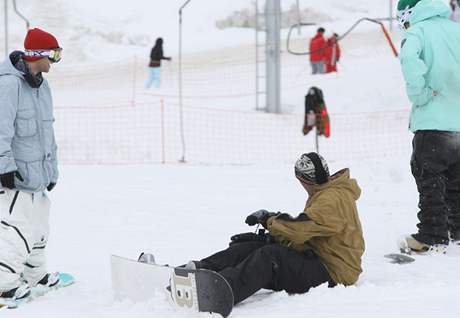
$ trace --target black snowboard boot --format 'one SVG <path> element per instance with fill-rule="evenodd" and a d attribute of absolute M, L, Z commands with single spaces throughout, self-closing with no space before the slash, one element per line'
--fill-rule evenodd
<path fill-rule="evenodd" d="M 190 261 L 186 264 L 179 266 L 180 267 L 191 270 L 203 269 L 214 270 L 209 264 L 204 261 L 192 261 L 194 260 Z"/>
<path fill-rule="evenodd" d="M 145 253 L 143 252 L 139 255 L 138 259 L 138 263 L 139 262 L 150 264 L 156 264 L 154 255 L 149 253 Z"/>
<path fill-rule="evenodd" d="M 31 291 L 29 285 L 26 283 L 24 283 L 20 286 L 12 289 L 8 291 L 2 292 L 0 292 L 0 304 L 2 299 L 5 300 L 19 300 L 27 298 L 30 295 Z"/>
<path fill-rule="evenodd" d="M 42 286 L 45 287 L 52 287 L 56 286 L 59 282 L 59 273 L 47 273 L 37 284 Z"/>
<path fill-rule="evenodd" d="M 450 237 L 451 241 L 455 244 L 460 245 L 460 230 L 458 230 L 450 232 Z"/>

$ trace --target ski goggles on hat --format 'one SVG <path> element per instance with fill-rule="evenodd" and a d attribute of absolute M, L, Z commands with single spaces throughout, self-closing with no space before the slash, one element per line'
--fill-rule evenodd
<path fill-rule="evenodd" d="M 397 16 L 398 23 L 400 28 L 403 30 L 407 30 L 409 22 L 409 19 L 412 13 L 412 8 L 407 7 L 405 10 L 398 11 Z"/>
<path fill-rule="evenodd" d="M 25 52 L 25 56 L 42 58 L 46 57 L 54 63 L 56 63 L 60 61 L 62 56 L 62 48 L 56 48 L 58 49 L 44 50 L 26 50 Z"/>

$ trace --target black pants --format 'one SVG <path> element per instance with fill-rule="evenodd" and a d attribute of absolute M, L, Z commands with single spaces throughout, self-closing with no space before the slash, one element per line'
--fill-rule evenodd
<path fill-rule="evenodd" d="M 411 170 L 416 182 L 419 193 L 419 210 L 418 217 L 420 222 L 417 226 L 419 232 L 413 236 L 421 242 L 428 244 L 448 243 L 449 231 L 455 239 L 460 239 L 460 132 L 428 131 L 417 131 L 413 140 L 413 152 L 411 162 Z"/>
<path fill-rule="evenodd" d="M 312 252 L 301 253 L 278 244 L 262 242 L 244 242 L 232 245 L 226 249 L 200 261 L 200 266 L 212 270 L 219 272 L 230 284 L 234 294 L 234 300 L 235 304 L 240 302 L 247 298 L 262 288 L 277 291 L 284 290 L 289 293 L 305 293 L 311 288 L 319 285 L 325 282 L 329 282 L 332 287 L 334 284 L 329 274 L 317 256 Z"/>

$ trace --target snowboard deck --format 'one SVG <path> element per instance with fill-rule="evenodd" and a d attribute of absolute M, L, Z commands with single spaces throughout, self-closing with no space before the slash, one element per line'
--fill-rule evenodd
<path fill-rule="evenodd" d="M 390 259 L 390 262 L 396 264 L 407 264 L 411 263 L 415 261 L 415 258 L 403 253 L 390 253 L 392 254 L 388 254 L 384 255 L 384 257 Z"/>
<path fill-rule="evenodd" d="M 385 254 L 384 257 L 389 259 L 391 263 L 400 264 L 406 264 L 414 262 L 417 258 L 422 257 L 435 256 L 433 255 L 440 256 L 460 256 L 460 245 L 456 244 L 456 241 L 450 244 L 448 249 L 444 253 L 428 252 L 422 252 L 410 251 L 408 254 L 405 250 L 401 249 L 399 253 L 395 253 Z"/>
<path fill-rule="evenodd" d="M 0 304 L 0 309 L 15 309 L 22 305 L 30 302 L 54 290 L 60 289 L 71 285 L 75 283 L 75 278 L 71 274 L 67 273 L 63 273 L 59 272 L 59 282 L 56 286 L 50 287 L 34 286 L 36 287 L 31 288 L 31 294 L 27 297 L 23 299 L 19 300 L 8 301 Z"/>
<path fill-rule="evenodd" d="M 171 278 L 171 292 L 173 300 L 178 306 L 186 308 L 192 308 L 196 311 L 201 312 L 217 313 L 221 314 L 224 318 L 229 316 L 233 308 L 234 298 L 232 290 L 229 284 L 219 273 L 209 270 L 202 269 L 192 270 L 181 268 L 175 268 Z"/>
<path fill-rule="evenodd" d="M 200 312 L 211 312 L 218 313 L 225 317 L 231 313 L 233 306 L 233 293 L 227 281 L 218 273 L 205 269 L 192 270 L 164 265 L 143 263 L 127 258 L 111 255 L 112 284 L 115 300 L 121 300 L 128 299 L 134 302 L 145 302 L 150 300 L 159 295 L 166 298 L 171 305 Z"/>
<path fill-rule="evenodd" d="M 144 263 L 131 259 L 114 255 L 111 255 L 111 265 L 112 287 L 114 294 L 114 298 L 119 301 L 127 299 L 133 302 L 145 302 L 150 300 L 159 294 L 162 295 L 169 295 L 167 288 L 169 285 L 169 280 L 174 268 L 167 265 L 150 264 Z"/>
<path fill-rule="evenodd" d="M 435 254 L 440 255 L 447 254 L 448 250 L 447 249 L 440 249 L 436 251 L 428 252 L 418 252 L 410 249 L 406 240 L 405 235 L 397 239 L 397 245 L 399 249 L 399 253 L 393 253 L 384 255 L 384 257 L 390 259 L 391 263 L 398 264 L 408 264 L 413 262 L 416 260 L 416 256 L 423 256 Z M 449 246 L 457 246 L 454 242 Z"/>

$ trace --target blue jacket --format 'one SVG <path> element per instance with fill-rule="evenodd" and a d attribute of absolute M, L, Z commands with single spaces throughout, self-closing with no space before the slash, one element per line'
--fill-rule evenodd
<path fill-rule="evenodd" d="M 39 87 L 34 88 L 27 83 L 22 72 L 15 68 L 10 58 L 7 58 L 4 63 L 0 65 L 0 174 L 12 171 L 18 170 L 24 180 L 15 179 L 16 189 L 30 193 L 44 191 L 51 182 L 56 183 L 58 178 L 57 159 L 57 148 L 55 140 L 53 125 L 54 120 L 51 93 L 47 81 L 43 80 Z"/>
<path fill-rule="evenodd" d="M 408 96 L 413 105 L 410 118 L 410 131 L 422 130 L 460 131 L 460 24 L 453 22 L 449 20 L 450 10 L 444 3 L 438 0 L 421 0 L 414 8 L 409 20 L 410 26 L 406 32 L 401 51 L 400 59 Z M 435 91 L 438 95 L 434 96 Z"/>

